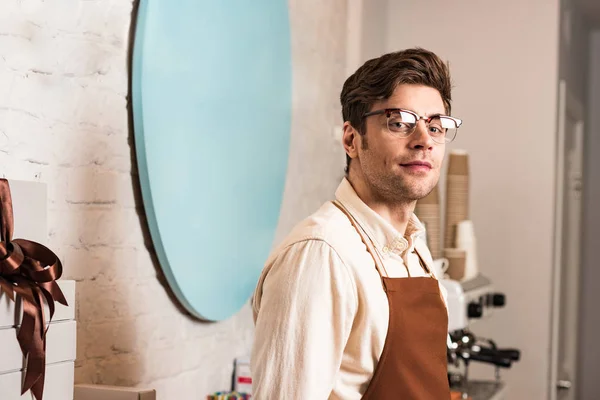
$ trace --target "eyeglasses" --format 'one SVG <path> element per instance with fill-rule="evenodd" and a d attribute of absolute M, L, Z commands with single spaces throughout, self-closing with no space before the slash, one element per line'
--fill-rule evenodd
<path fill-rule="evenodd" d="M 428 129 L 428 132 L 434 142 L 441 144 L 452 142 L 455 138 L 458 130 L 462 123 L 461 119 L 443 115 L 435 115 L 428 117 L 423 117 L 410 110 L 395 108 L 387 108 L 366 113 L 361 117 L 366 118 L 373 115 L 381 115 L 385 114 L 387 118 L 387 127 L 389 132 L 394 136 L 402 138 L 408 137 L 415 131 L 418 121 L 423 119 Z"/>

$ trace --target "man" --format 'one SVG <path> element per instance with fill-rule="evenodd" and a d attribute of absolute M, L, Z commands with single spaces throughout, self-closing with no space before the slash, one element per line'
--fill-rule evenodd
<path fill-rule="evenodd" d="M 346 80 L 341 93 L 343 121 L 343 143 L 347 156 L 346 176 L 335 193 L 335 201 L 326 203 L 314 214 L 299 224 L 268 259 L 253 297 L 253 306 L 256 329 L 251 361 L 254 397 L 258 400 L 271 399 L 317 400 L 322 399 L 449 399 L 446 352 L 447 312 L 440 287 L 432 272 L 432 258 L 423 239 L 424 228 L 413 213 L 416 202 L 431 192 L 437 184 L 447 142 L 453 140 L 462 121 L 450 116 L 451 85 L 448 67 L 434 53 L 418 48 L 388 54 L 368 61 Z"/>

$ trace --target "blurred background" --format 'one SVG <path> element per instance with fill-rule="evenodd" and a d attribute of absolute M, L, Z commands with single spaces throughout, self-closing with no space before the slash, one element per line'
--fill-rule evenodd
<path fill-rule="evenodd" d="M 521 361 L 503 372 L 510 399 L 600 399 L 600 347 L 597 342 L 600 332 L 600 210 L 600 3 L 596 0 L 454 0 L 290 0 L 289 5 L 292 60 L 292 119 L 288 169 L 276 241 L 331 196 L 343 175 L 345 160 L 340 142 L 342 125 L 339 95 L 344 80 L 366 60 L 388 52 L 416 46 L 427 48 L 449 61 L 454 83 L 452 114 L 465 121 L 450 149 L 465 149 L 470 156 L 470 213 L 477 235 L 479 268 L 506 297 L 506 306 L 492 318 L 479 322 L 476 333 L 522 351 Z M 64 260 L 65 278 L 77 280 L 77 345 L 75 382 L 156 387 L 159 399 L 192 399 L 231 386 L 233 359 L 248 355 L 254 331 L 248 304 L 233 317 L 217 323 L 203 323 L 189 316 L 173 299 L 156 264 L 145 221 L 129 119 L 129 61 L 132 20 L 136 4 L 128 0 L 3 0 L 0 6 L 0 175 L 11 179 L 44 182 L 48 189 L 49 246 Z M 473 368 L 472 376 L 490 376 L 489 367 Z M 572 389 L 556 389 L 559 381 L 570 381 Z"/>

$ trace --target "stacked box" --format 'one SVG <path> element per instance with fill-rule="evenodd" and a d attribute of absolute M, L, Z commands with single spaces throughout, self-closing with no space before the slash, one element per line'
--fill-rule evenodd
<path fill-rule="evenodd" d="M 55 314 L 48 326 L 46 346 L 46 370 L 43 400 L 73 400 L 74 374 L 74 363 L 76 356 L 75 286 L 75 281 L 59 279 L 57 282 L 67 301 L 68 307 L 55 302 Z M 17 338 L 17 334 L 22 318 L 21 300 L 18 296 L 15 303 L 6 294 L 0 290 L 0 400 L 29 400 L 34 398 L 29 391 L 21 397 L 21 391 L 26 365 Z M 42 183 L 9 180 L 13 204 L 13 212 L 15 224 L 13 238 L 21 238 L 44 244 L 47 240 L 46 200 L 46 186 Z M 45 318 L 49 319 L 49 309 L 45 303 Z"/>
<path fill-rule="evenodd" d="M 154 389 L 132 388 L 103 385 L 79 384 L 75 386 L 75 393 L 74 400 L 156 400 L 156 392 Z"/>
<path fill-rule="evenodd" d="M 44 400 L 73 400 L 74 364 L 76 357 L 76 324 L 74 312 L 75 294 L 75 281 L 62 281 L 58 280 L 58 283 L 67 300 L 69 307 L 56 303 L 56 313 L 48 328 L 46 346 L 46 373 L 44 395 Z M 16 322 L 21 313 L 20 300 L 19 298 L 16 305 L 5 293 L 0 293 L 0 354 L 0 400 L 30 400 L 34 397 L 28 392 L 21 396 L 21 385 L 25 370 L 25 362 L 17 338 L 17 332 L 19 327 Z"/>

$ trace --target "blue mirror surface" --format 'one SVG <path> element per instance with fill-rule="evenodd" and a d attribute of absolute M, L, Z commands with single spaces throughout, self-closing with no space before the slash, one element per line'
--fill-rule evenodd
<path fill-rule="evenodd" d="M 290 32 L 287 1 L 273 0 L 240 1 L 162 0 L 141 0 L 138 11 L 132 66 L 132 95 L 136 152 L 145 211 L 157 256 L 169 284 L 183 306 L 193 315 L 201 319 L 217 321 L 231 317 L 249 300 L 272 245 L 282 201 L 288 158 L 291 115 L 291 65 Z"/>

